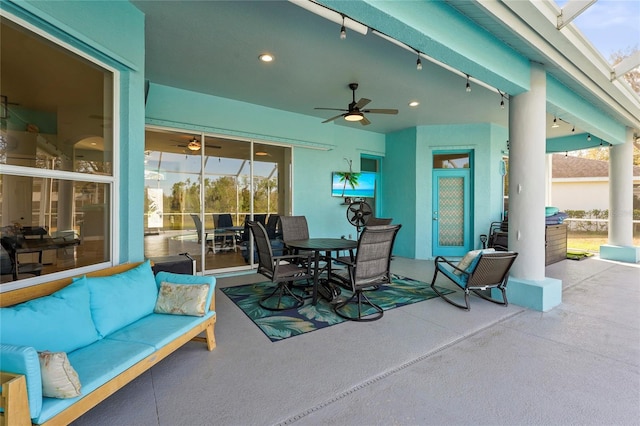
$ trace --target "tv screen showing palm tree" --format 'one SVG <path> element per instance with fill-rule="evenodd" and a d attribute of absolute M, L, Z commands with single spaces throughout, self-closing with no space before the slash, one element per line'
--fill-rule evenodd
<path fill-rule="evenodd" d="M 332 172 L 332 184 L 331 195 L 335 197 L 348 197 L 373 198 L 375 195 L 376 177 L 376 173 L 370 172 L 362 172 L 358 173 L 346 172 Z"/>

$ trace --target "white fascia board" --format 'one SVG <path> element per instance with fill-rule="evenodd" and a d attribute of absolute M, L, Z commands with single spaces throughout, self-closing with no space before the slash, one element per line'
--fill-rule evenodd
<path fill-rule="evenodd" d="M 614 112 L 624 124 L 632 128 L 640 129 L 640 102 L 638 96 L 632 93 L 631 88 L 625 88 L 623 84 L 609 81 L 612 68 L 601 55 L 573 24 L 568 25 L 560 31 L 556 29 L 556 20 L 560 10 L 555 2 L 547 0 L 530 1 L 483 1 L 476 4 L 516 33 L 533 48 L 548 59 L 547 67 L 557 68 L 591 92 Z"/>
<path fill-rule="evenodd" d="M 577 178 L 573 177 L 575 178 L 552 178 L 552 182 L 563 183 L 581 183 L 602 182 L 606 182 L 609 180 L 608 177 L 587 177 Z"/>

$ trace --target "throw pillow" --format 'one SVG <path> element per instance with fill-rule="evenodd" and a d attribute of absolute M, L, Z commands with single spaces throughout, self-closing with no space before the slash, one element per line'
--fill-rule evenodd
<path fill-rule="evenodd" d="M 80 395 L 81 385 L 78 375 L 71 365 L 65 352 L 54 352 L 44 351 L 38 353 L 40 363 L 42 382 L 42 392 L 44 397 L 59 398 L 72 398 Z"/>
<path fill-rule="evenodd" d="M 156 313 L 179 315 L 204 316 L 207 310 L 206 304 L 210 286 L 207 284 L 180 284 L 165 282 L 162 281 L 154 311 Z"/>
<path fill-rule="evenodd" d="M 469 251 L 459 262 L 456 266 L 461 270 L 466 271 L 472 264 L 475 259 L 482 253 L 494 252 L 496 249 L 491 248 L 487 249 L 482 249 Z M 457 275 L 461 275 L 461 272 L 458 270 L 454 270 L 453 273 Z"/>

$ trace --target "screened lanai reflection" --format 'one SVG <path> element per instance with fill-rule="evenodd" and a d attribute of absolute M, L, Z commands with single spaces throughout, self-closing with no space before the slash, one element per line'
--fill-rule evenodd
<path fill-rule="evenodd" d="M 245 220 L 253 213 L 255 218 L 265 223 L 290 210 L 289 191 L 290 148 L 248 141 L 233 140 L 193 133 L 171 131 L 160 129 L 148 129 L 146 133 L 145 176 L 145 256 L 151 259 L 186 252 L 196 259 L 198 271 L 202 270 L 202 260 L 204 255 L 204 270 L 214 270 L 249 267 L 249 236 L 245 229 Z"/>

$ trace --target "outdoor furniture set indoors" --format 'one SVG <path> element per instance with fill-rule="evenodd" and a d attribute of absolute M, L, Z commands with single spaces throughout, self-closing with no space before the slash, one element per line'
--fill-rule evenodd
<path fill-rule="evenodd" d="M 78 277 L 59 280 L 3 293 L 0 312 L 0 358 L 2 391 L 1 406 L 4 423 L 9 425 L 38 424 L 68 424 L 191 340 L 203 341 L 210 352 L 215 346 L 214 327 L 216 319 L 214 294 L 215 278 L 161 271 L 154 276 L 149 260 L 139 264 L 123 264 Z"/>

